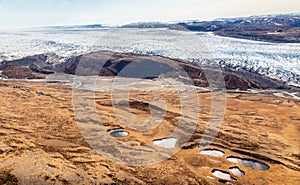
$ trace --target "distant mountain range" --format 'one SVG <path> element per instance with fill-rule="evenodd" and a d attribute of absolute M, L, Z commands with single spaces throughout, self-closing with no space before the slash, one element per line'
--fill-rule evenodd
<path fill-rule="evenodd" d="M 285 15 L 256 16 L 237 18 L 227 18 L 219 19 L 211 21 L 190 21 L 168 24 L 170 23 L 151 22 L 130 24 L 122 26 L 124 28 L 165 28 L 177 30 L 195 31 L 204 32 L 212 32 L 217 35 L 224 36 L 247 39 L 274 42 L 281 42 L 300 43 L 300 14 L 287 14 Z"/>
<path fill-rule="evenodd" d="M 47 28 L 53 28 L 57 29 L 62 28 L 69 28 L 67 29 L 74 28 L 92 28 L 90 29 L 97 28 L 103 28 L 107 27 L 100 24 L 91 24 L 89 25 L 76 25 L 60 26 L 47 26 Z"/>
<path fill-rule="evenodd" d="M 228 18 L 222 18 L 216 19 L 212 21 L 201 21 L 197 20 L 189 21 L 184 21 L 171 23 L 153 22 L 140 22 L 119 26 L 116 28 L 163 28 L 175 30 L 180 30 L 202 32 L 212 32 L 217 35 L 238 38 L 253 40 L 272 42 L 296 43 L 300 43 L 300 13 L 296 14 L 288 14 L 272 15 L 252 16 L 248 17 Z M 52 26 L 48 28 L 78 28 L 82 29 L 89 28 L 91 29 L 96 28 L 115 28 L 115 26 L 106 26 L 99 24 L 93 24 L 89 25 L 60 26 Z"/>

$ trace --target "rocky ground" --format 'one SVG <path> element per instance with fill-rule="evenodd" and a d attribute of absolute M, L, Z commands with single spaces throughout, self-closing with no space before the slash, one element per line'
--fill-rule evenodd
<path fill-rule="evenodd" d="M 118 106 L 116 111 L 112 106 L 111 99 L 111 90 L 104 90 L 94 93 L 94 97 L 82 95 L 83 101 L 95 107 L 98 114 L 103 128 L 108 129 L 118 127 L 122 127 L 129 135 L 125 137 L 115 138 L 110 137 L 108 131 L 101 132 L 103 138 L 109 138 L 126 144 L 128 148 L 115 148 L 112 143 L 105 143 L 101 136 L 91 137 L 81 130 L 86 126 L 89 131 L 100 132 L 93 123 L 95 117 L 91 111 L 73 97 L 72 88 L 56 83 L 44 83 L 13 81 L 0 81 L 0 123 L 0 173 L 0 184 L 7 184 L 216 184 L 220 183 L 235 184 L 295 184 L 300 181 L 300 153 L 299 149 L 300 117 L 300 104 L 299 100 L 260 94 L 252 94 L 236 92 L 227 94 L 224 120 L 219 132 L 211 144 L 203 148 L 218 149 L 223 155 L 216 157 L 199 153 L 200 149 L 197 145 L 207 127 L 210 116 L 212 94 L 208 91 L 197 89 L 197 97 L 200 103 L 199 117 L 195 131 L 188 142 L 177 144 L 175 148 L 182 148 L 173 155 L 168 155 L 167 149 L 160 151 L 167 159 L 155 164 L 145 165 L 128 165 L 110 160 L 102 153 L 97 153 L 93 144 L 97 143 L 105 151 L 111 152 L 116 157 L 129 155 L 126 149 L 130 148 L 148 146 L 155 149 L 151 140 L 167 137 L 176 127 L 176 121 L 180 118 L 188 119 L 180 110 L 181 104 L 178 92 L 171 89 L 149 88 L 137 88 L 130 91 L 129 102 L 131 113 L 140 119 L 146 119 L 150 115 L 149 107 L 154 106 L 153 99 L 158 97 L 166 101 L 166 107 L 160 110 L 165 110 L 166 114 L 159 126 L 142 132 L 131 128 L 119 120 L 113 112 L 117 111 L 121 115 L 128 115 L 129 111 Z M 234 156 L 256 160 L 256 165 L 241 165 L 225 159 L 230 156 Z M 228 169 L 237 167 L 244 172 L 244 176 L 238 176 Z M 145 80 L 144 85 L 151 85 L 158 80 Z M 151 155 L 147 156 L 143 160 L 152 160 Z M 263 166 L 269 167 L 260 170 L 256 167 Z M 78 114 L 86 115 L 78 118 Z"/>

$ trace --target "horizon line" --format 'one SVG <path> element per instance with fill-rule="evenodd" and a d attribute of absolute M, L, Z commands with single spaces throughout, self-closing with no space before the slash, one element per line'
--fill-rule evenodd
<path fill-rule="evenodd" d="M 198 18 L 192 19 L 179 20 L 167 21 L 160 21 L 156 20 L 150 21 L 134 21 L 136 22 L 131 21 L 126 23 L 119 23 L 121 24 L 115 23 L 103 23 L 105 24 L 99 23 L 95 23 L 75 24 L 70 24 L 50 25 L 42 25 L 36 26 L 20 27 L 0 28 L 0 30 L 10 30 L 27 29 L 42 28 L 61 27 L 73 27 L 86 26 L 99 25 L 99 26 L 115 28 L 120 27 L 127 25 L 141 23 L 153 23 L 170 24 L 174 24 L 182 22 L 201 21 L 199 22 L 208 21 L 216 21 L 224 19 L 242 19 L 254 17 L 267 17 L 276 16 L 287 15 L 294 16 L 292 15 L 299 16 L 300 16 L 300 12 L 292 12 L 290 13 L 284 13 L 264 14 L 260 14 L 244 16 L 228 17 L 222 17 L 206 19 L 196 19 Z"/>

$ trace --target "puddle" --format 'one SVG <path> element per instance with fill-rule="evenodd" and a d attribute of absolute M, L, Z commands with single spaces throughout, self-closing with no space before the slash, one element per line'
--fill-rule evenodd
<path fill-rule="evenodd" d="M 245 176 L 245 172 L 240 169 L 239 167 L 235 166 L 234 167 L 230 167 L 229 170 L 230 172 L 236 176 Z"/>
<path fill-rule="evenodd" d="M 222 157 L 224 154 L 224 152 L 220 150 L 216 149 L 212 149 L 209 148 L 205 149 L 200 150 L 200 154 L 212 156 L 217 157 Z"/>
<path fill-rule="evenodd" d="M 115 137 L 125 137 L 129 135 L 128 132 L 124 131 L 115 131 L 109 134 L 112 136 Z"/>
<path fill-rule="evenodd" d="M 229 181 L 225 180 L 219 179 L 218 182 L 224 184 L 225 184 Z"/>
<path fill-rule="evenodd" d="M 227 156 L 227 160 L 231 162 L 239 164 L 244 166 L 250 168 L 257 170 L 268 170 L 270 169 L 269 165 L 266 164 L 257 160 L 246 158 L 237 157 L 233 156 L 229 156 L 228 158 Z"/>
<path fill-rule="evenodd" d="M 213 169 L 211 172 L 212 174 L 213 175 L 218 178 L 224 181 L 224 182 L 226 181 L 230 181 L 235 182 L 238 180 L 235 178 L 230 176 L 230 173 L 222 170 Z"/>
<path fill-rule="evenodd" d="M 153 144 L 155 144 L 157 146 L 165 148 L 175 148 L 177 140 L 176 138 L 161 138 L 163 139 L 159 139 L 153 140 Z"/>

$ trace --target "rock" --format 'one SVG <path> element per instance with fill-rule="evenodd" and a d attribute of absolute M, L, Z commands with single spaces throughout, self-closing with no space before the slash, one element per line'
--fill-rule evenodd
<path fill-rule="evenodd" d="M 56 72 L 49 70 L 45 69 L 34 63 L 35 64 L 31 64 L 29 68 L 34 72 L 37 73 L 48 74 L 52 74 Z"/>
<path fill-rule="evenodd" d="M 199 144 L 195 142 L 189 142 L 187 143 L 186 143 L 182 145 L 181 146 L 182 149 L 193 149 L 194 148 Z"/>
<path fill-rule="evenodd" d="M 45 77 L 45 76 L 38 74 L 33 73 L 29 68 L 13 65 L 7 65 L 3 67 L 1 67 L 2 73 L 4 75 L 9 78 L 22 79 L 44 79 Z"/>

